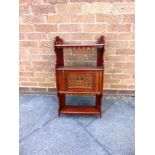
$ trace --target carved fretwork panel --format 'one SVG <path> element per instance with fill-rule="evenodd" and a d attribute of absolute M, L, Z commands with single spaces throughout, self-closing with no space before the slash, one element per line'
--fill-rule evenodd
<path fill-rule="evenodd" d="M 68 88 L 85 88 L 92 89 L 93 85 L 93 74 L 91 73 L 77 73 L 71 74 L 73 73 L 68 73 Z"/>
<path fill-rule="evenodd" d="M 72 71 L 66 70 L 64 71 L 60 71 L 56 72 L 59 74 L 57 75 L 58 81 L 58 90 L 60 91 L 67 92 L 71 93 L 72 91 L 75 92 L 102 92 L 102 85 L 99 83 L 102 83 L 103 79 L 103 72 L 102 70 L 94 71 Z"/>

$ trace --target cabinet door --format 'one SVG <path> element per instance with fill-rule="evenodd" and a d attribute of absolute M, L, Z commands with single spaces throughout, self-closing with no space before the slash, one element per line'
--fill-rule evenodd
<path fill-rule="evenodd" d="M 98 70 L 89 70 L 83 71 L 85 70 L 79 71 L 81 70 L 76 71 L 70 70 L 66 70 L 64 71 L 59 71 L 58 74 L 58 89 L 59 91 L 72 92 L 102 92 L 103 72 L 104 71 Z"/>

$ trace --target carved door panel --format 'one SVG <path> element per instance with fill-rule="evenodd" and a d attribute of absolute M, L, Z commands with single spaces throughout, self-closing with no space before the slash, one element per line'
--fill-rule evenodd
<path fill-rule="evenodd" d="M 66 71 L 60 71 L 59 74 L 59 89 L 60 91 L 71 92 L 98 92 L 102 91 L 102 75 L 102 71 L 94 71 L 89 70 L 85 71 L 70 71 L 64 70 Z"/>
<path fill-rule="evenodd" d="M 84 72 L 78 71 L 79 72 L 75 71 L 77 72 L 73 71 L 69 71 L 68 73 L 67 71 L 65 75 L 66 91 L 90 91 L 94 90 L 95 86 L 95 72 L 87 71 Z"/>

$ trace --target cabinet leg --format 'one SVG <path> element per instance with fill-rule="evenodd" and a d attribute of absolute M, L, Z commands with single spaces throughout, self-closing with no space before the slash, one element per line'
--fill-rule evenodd
<path fill-rule="evenodd" d="M 61 108 L 65 106 L 65 94 L 58 94 L 58 101 L 59 105 L 58 114 L 60 118 L 60 112 Z"/>
<path fill-rule="evenodd" d="M 102 112 L 102 94 L 98 95 L 96 95 L 96 105 L 100 110 L 100 112 Z M 100 115 L 101 118 L 101 113 Z"/>

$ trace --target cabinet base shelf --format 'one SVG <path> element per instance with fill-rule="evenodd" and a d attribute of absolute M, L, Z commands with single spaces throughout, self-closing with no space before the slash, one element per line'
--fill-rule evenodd
<path fill-rule="evenodd" d="M 101 92 L 82 92 L 78 91 L 80 92 L 76 91 L 75 92 L 63 91 L 58 91 L 59 94 L 72 95 L 80 95 L 91 96 L 100 95 L 103 93 Z"/>
<path fill-rule="evenodd" d="M 84 115 L 82 114 L 87 115 L 101 115 L 100 109 L 95 106 L 64 106 L 64 107 L 60 109 L 60 114 L 81 114 Z"/>

